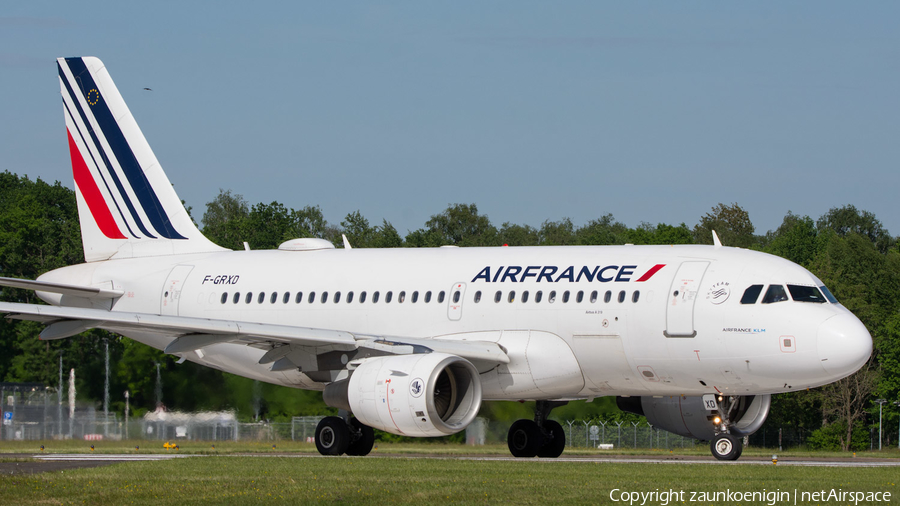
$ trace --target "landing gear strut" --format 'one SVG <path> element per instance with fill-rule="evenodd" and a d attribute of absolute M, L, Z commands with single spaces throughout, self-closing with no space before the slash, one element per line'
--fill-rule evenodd
<path fill-rule="evenodd" d="M 371 427 L 364 425 L 355 418 L 350 418 L 348 423 L 344 418 L 336 416 L 330 416 L 322 419 L 317 426 L 315 433 L 315 440 L 317 449 L 321 455 L 340 455 L 345 454 L 353 456 L 364 456 L 371 452 L 374 445 L 374 431 Z"/>
<path fill-rule="evenodd" d="M 513 423 L 508 432 L 508 446 L 513 456 L 523 458 L 539 457 L 544 458 L 556 458 L 561 455 L 565 447 L 565 434 L 561 425 L 557 422 L 547 419 L 551 410 L 559 406 L 565 405 L 568 401 L 537 401 L 535 408 L 535 420 L 520 419 Z"/>

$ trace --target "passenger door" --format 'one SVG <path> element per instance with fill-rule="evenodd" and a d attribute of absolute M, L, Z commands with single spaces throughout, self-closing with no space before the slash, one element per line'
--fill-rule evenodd
<path fill-rule="evenodd" d="M 668 298 L 668 303 L 666 315 L 666 329 L 664 333 L 666 337 L 692 337 L 696 336 L 693 323 L 694 306 L 703 276 L 709 264 L 707 261 L 688 261 L 681 264 L 672 283 Z"/>

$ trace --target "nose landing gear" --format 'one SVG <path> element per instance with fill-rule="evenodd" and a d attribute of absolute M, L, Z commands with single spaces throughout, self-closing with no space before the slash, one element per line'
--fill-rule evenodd
<path fill-rule="evenodd" d="M 725 433 L 716 436 L 710 443 L 711 451 L 714 457 L 719 460 L 736 460 L 741 456 L 742 450 L 742 442 L 740 438 L 731 434 Z"/>

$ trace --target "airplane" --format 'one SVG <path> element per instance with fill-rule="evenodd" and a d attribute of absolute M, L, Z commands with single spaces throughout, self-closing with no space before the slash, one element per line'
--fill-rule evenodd
<path fill-rule="evenodd" d="M 57 62 L 86 263 L 56 269 L 31 280 L 1 278 L 0 285 L 33 290 L 46 304 L 0 303 L 0 314 L 45 324 L 40 340 L 62 339 L 93 328 L 106 329 L 195 363 L 273 384 L 319 391 L 340 416 L 324 417 L 315 430 L 316 447 L 324 455 L 367 455 L 374 445 L 374 428 L 410 437 L 437 437 L 462 431 L 474 420 L 483 401 L 535 401 L 534 418 L 515 421 L 508 431 L 507 444 L 514 457 L 559 457 L 566 444 L 563 427 L 548 416 L 566 402 L 612 396 L 623 410 L 641 414 L 655 427 L 708 442 L 716 459 L 735 460 L 742 454 L 741 438 L 759 430 L 768 415 L 772 394 L 802 390 L 834 382 L 857 371 L 872 355 L 872 338 L 864 325 L 811 272 L 785 259 L 760 252 L 723 246 L 716 236 L 714 245 L 424 248 L 372 249 L 340 247 L 320 238 L 295 238 L 272 250 L 229 250 L 213 244 L 195 227 L 101 60 L 93 57 L 58 58 Z"/>

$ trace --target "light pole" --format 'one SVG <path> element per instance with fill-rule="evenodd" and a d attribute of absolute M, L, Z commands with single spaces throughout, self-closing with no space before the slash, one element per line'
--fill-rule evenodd
<path fill-rule="evenodd" d="M 879 404 L 879 450 L 882 450 L 882 410 L 883 404 L 888 401 L 884 399 L 878 399 L 874 401 Z"/>

